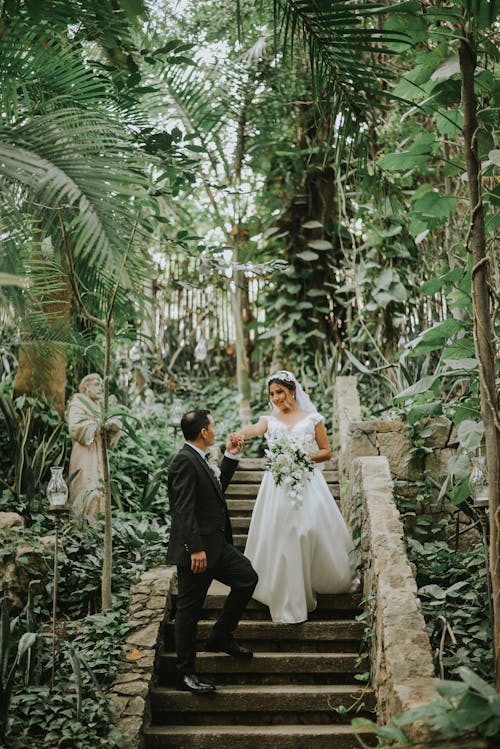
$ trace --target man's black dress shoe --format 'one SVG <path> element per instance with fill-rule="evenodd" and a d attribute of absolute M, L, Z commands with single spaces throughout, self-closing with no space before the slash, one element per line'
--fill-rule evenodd
<path fill-rule="evenodd" d="M 253 657 L 253 652 L 247 648 L 241 646 L 232 638 L 219 638 L 211 636 L 207 641 L 206 646 L 206 650 L 210 652 L 224 652 L 240 660 L 246 660 Z"/>
<path fill-rule="evenodd" d="M 177 681 L 176 689 L 179 691 L 188 691 L 197 694 L 208 694 L 216 691 L 216 687 L 212 684 L 208 682 L 201 682 L 196 674 L 186 674 L 179 677 Z"/>

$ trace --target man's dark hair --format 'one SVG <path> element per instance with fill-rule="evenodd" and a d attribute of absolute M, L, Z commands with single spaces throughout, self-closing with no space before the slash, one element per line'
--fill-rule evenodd
<path fill-rule="evenodd" d="M 195 440 L 203 429 L 207 429 L 210 423 L 209 416 L 210 412 L 207 410 L 193 410 L 183 415 L 181 422 L 181 429 L 186 440 Z"/>

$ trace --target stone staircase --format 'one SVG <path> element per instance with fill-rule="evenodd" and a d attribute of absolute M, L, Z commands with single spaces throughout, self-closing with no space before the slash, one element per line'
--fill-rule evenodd
<path fill-rule="evenodd" d="M 144 732 L 145 749 L 246 749 L 258 745 L 259 749 L 356 749 L 360 746 L 349 720 L 356 715 L 372 717 L 374 698 L 372 690 L 354 679 L 356 674 L 368 670 L 366 664 L 358 662 L 359 647 L 363 632 L 361 623 L 354 618 L 360 613 L 361 594 L 319 596 L 317 609 L 304 624 L 288 625 L 271 622 L 268 608 L 252 599 L 236 632 L 237 641 L 254 650 L 254 658 L 248 661 L 236 661 L 227 655 L 203 652 L 203 645 L 227 593 L 227 587 L 214 581 L 206 599 L 204 618 L 199 624 L 198 633 L 200 642 L 197 663 L 198 673 L 217 684 L 217 692 L 212 695 L 198 696 L 175 690 L 175 655 L 173 623 L 166 625 L 164 651 L 160 654 L 156 683 L 150 692 L 151 724 Z M 235 545 L 240 549 L 244 547 L 254 501 L 263 474 L 263 460 L 243 458 L 226 495 L 232 521 Z M 331 460 L 325 467 L 325 476 L 335 499 L 339 496 L 337 464 Z M 355 702 L 359 709 L 345 715 L 336 708 L 350 708 Z"/>

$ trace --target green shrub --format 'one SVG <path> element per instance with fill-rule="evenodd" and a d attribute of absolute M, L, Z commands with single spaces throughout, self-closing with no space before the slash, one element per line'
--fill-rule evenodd
<path fill-rule="evenodd" d="M 422 606 L 438 672 L 441 678 L 453 678 L 460 666 L 468 666 L 484 679 L 492 683 L 494 676 L 494 663 L 491 624 L 489 613 L 487 575 L 483 545 L 479 544 L 467 550 L 452 551 L 444 541 L 421 543 L 414 539 L 408 539 L 409 555 L 417 570 L 417 583 Z"/>

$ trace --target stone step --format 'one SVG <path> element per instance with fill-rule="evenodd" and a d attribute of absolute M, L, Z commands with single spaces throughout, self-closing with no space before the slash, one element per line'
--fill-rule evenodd
<path fill-rule="evenodd" d="M 236 470 L 231 480 L 231 483 L 247 483 L 259 485 L 261 482 L 264 474 L 264 470 L 243 471 L 241 470 Z"/>
<path fill-rule="evenodd" d="M 338 619 L 355 618 L 361 611 L 362 593 L 347 593 L 345 594 L 320 594 L 317 598 L 317 607 L 314 611 L 309 613 L 309 620 L 328 619 Z M 213 580 L 205 600 L 203 618 L 211 619 L 219 615 L 221 609 L 229 592 L 229 588 L 218 581 Z M 270 619 L 268 607 L 252 598 L 245 608 L 244 619 Z"/>
<path fill-rule="evenodd" d="M 247 533 L 233 533 L 233 545 L 243 553 L 245 548 L 247 537 Z"/>
<path fill-rule="evenodd" d="M 256 652 L 265 652 L 270 651 L 279 653 L 290 652 L 349 652 L 358 653 L 364 629 L 362 623 L 350 620 L 326 620 L 310 621 L 294 625 L 290 625 L 267 621 L 243 620 L 239 623 L 235 636 L 240 644 Z M 213 620 L 201 620 L 198 625 L 198 650 L 203 651 L 205 642 L 213 628 Z M 172 621 L 165 625 L 164 638 L 165 651 L 175 651 L 174 625 Z"/>
<path fill-rule="evenodd" d="M 244 458 L 244 457 L 239 460 L 237 471 L 259 471 L 264 470 L 265 462 L 265 458 Z M 338 470 L 338 457 L 335 453 L 330 460 L 322 464 L 325 470 Z"/>
<path fill-rule="evenodd" d="M 251 518 L 250 514 L 246 516 L 231 516 L 231 524 L 233 533 L 247 532 L 249 528 Z"/>
<path fill-rule="evenodd" d="M 347 709 L 354 705 L 353 714 L 371 717 L 374 706 L 374 694 L 372 689 L 353 685 L 267 685 L 257 684 L 253 685 L 228 685 L 218 688 L 217 694 L 207 699 L 203 697 L 195 698 L 190 694 L 166 687 L 154 687 L 151 692 L 151 705 L 154 723 L 196 725 L 234 724 L 259 725 L 295 724 L 306 722 L 317 724 L 345 722 L 345 716 L 335 710 L 341 706 Z"/>
<path fill-rule="evenodd" d="M 255 503 L 255 499 L 227 499 L 227 506 L 232 519 L 235 512 L 239 514 L 245 512 L 250 514 L 253 510 Z"/>
<path fill-rule="evenodd" d="M 249 749 L 257 746 L 262 749 L 359 749 L 359 743 L 355 736 L 363 734 L 363 741 L 376 745 L 372 735 L 365 729 L 357 729 L 344 725 L 310 725 L 287 725 L 253 726 L 240 725 L 224 726 L 151 726 L 144 731 L 145 745 L 146 749 Z"/>
<path fill-rule="evenodd" d="M 238 624 L 237 635 L 238 642 L 243 638 L 250 641 L 261 640 L 268 640 L 293 641 L 297 640 L 312 641 L 322 640 L 326 641 L 337 640 L 342 641 L 361 640 L 364 629 L 362 622 L 347 620 L 309 621 L 298 624 L 284 624 L 279 622 L 243 620 Z M 200 637 L 208 636 L 213 626 L 213 621 L 201 620 L 198 625 L 198 630 Z"/>
<path fill-rule="evenodd" d="M 366 671 L 366 664 L 360 663 L 357 653 L 300 653 L 295 652 L 285 653 L 263 652 L 255 653 L 253 658 L 243 661 L 237 660 L 226 654 L 215 654 L 202 651 L 197 653 L 197 671 L 209 679 L 214 679 L 216 684 L 236 683 L 240 684 L 337 683 L 356 683 L 354 676 Z M 162 684 L 173 684 L 175 680 L 175 671 L 176 657 L 174 653 L 160 652 L 157 672 Z"/>
<path fill-rule="evenodd" d="M 256 499 L 258 491 L 258 484 L 253 484 L 237 483 L 235 484 L 230 484 L 225 493 L 226 499 L 239 499 L 244 500 L 250 498 Z M 332 495 L 336 498 L 340 497 L 340 487 L 338 483 L 329 483 L 328 485 Z"/>
<path fill-rule="evenodd" d="M 245 471 L 237 470 L 234 474 L 231 483 L 245 483 L 259 485 L 261 482 L 264 475 L 264 471 L 263 469 L 259 471 Z M 339 483 L 339 475 L 338 470 L 323 470 L 324 479 L 329 483 Z"/>
<path fill-rule="evenodd" d="M 227 504 L 231 519 L 233 530 L 237 530 L 234 526 L 234 521 L 235 517 L 251 517 L 255 503 L 255 499 L 244 499 L 232 498 L 227 500 Z M 339 499 L 335 497 L 337 504 L 339 504 Z"/>

